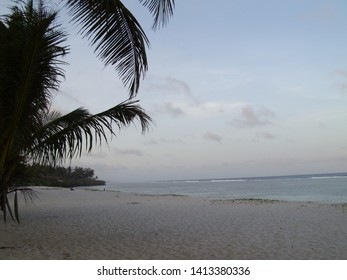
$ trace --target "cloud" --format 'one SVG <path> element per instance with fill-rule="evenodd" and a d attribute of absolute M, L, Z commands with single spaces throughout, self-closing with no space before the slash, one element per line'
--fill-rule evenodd
<path fill-rule="evenodd" d="M 198 104 L 195 106 L 194 106 L 193 110 L 202 114 L 203 115 L 207 113 L 214 114 L 219 113 L 217 114 L 222 114 L 235 108 L 235 104 L 229 104 L 221 102 L 207 102 L 199 104 Z"/>
<path fill-rule="evenodd" d="M 181 139 L 172 139 L 164 138 L 160 138 L 160 140 L 159 141 L 164 144 L 184 144 L 185 142 Z"/>
<path fill-rule="evenodd" d="M 141 151 L 137 149 L 123 149 L 113 148 L 114 152 L 118 155 L 125 156 L 131 155 L 132 156 L 143 156 L 143 155 L 142 151 Z"/>
<path fill-rule="evenodd" d="M 272 125 L 273 123 L 269 120 L 267 119 L 275 117 L 274 113 L 267 109 L 263 107 L 259 108 L 256 112 L 250 105 L 245 105 L 241 110 L 241 118 L 237 118 L 228 123 L 232 124 L 231 125 L 241 128 L 248 128 L 261 126 Z"/>
<path fill-rule="evenodd" d="M 181 139 L 175 139 L 163 138 L 157 139 L 151 138 L 151 139 L 144 142 L 144 145 L 153 145 L 170 144 L 184 144 L 185 142 Z"/>
<path fill-rule="evenodd" d="M 151 79 L 149 79 L 153 82 L 146 86 L 146 90 L 149 91 L 158 91 L 161 93 L 166 93 L 171 92 L 176 93 L 174 94 L 180 93 L 191 96 L 191 90 L 189 86 L 185 81 L 179 80 L 175 78 L 169 77 L 161 78 L 163 77 L 156 77 Z"/>
<path fill-rule="evenodd" d="M 234 113 L 239 111 L 239 108 L 245 105 L 245 103 L 235 103 L 221 102 L 217 101 L 213 102 L 209 101 L 210 102 L 190 103 L 183 103 L 177 104 L 172 107 L 176 108 L 180 108 L 185 115 L 200 118 L 208 118 L 219 115 L 228 114 L 234 114 Z"/>
<path fill-rule="evenodd" d="M 326 3 L 322 5 L 318 5 L 314 8 L 311 8 L 311 10 L 305 11 L 299 14 L 299 18 L 303 20 L 310 21 L 322 21 L 320 22 L 328 21 L 332 20 L 335 17 L 336 13 L 335 7 L 330 3 Z"/>
<path fill-rule="evenodd" d="M 342 77 L 347 78 L 347 71 L 343 70 L 339 70 L 341 69 L 337 70 L 333 73 L 335 74 Z"/>
<path fill-rule="evenodd" d="M 258 132 L 257 135 L 257 137 L 271 140 L 274 139 L 278 138 L 273 134 L 266 132 Z"/>
<path fill-rule="evenodd" d="M 109 153 L 98 151 L 100 152 L 92 152 L 88 153 L 88 156 L 94 158 L 106 158 L 108 154 Z"/>
<path fill-rule="evenodd" d="M 225 118 L 235 118 L 230 124 L 240 127 L 248 127 L 265 125 L 269 125 L 273 123 L 268 119 L 274 118 L 276 114 L 264 107 L 257 107 L 256 110 L 249 104 L 242 102 L 222 102 L 217 101 L 213 102 L 190 103 L 186 102 L 176 103 L 170 102 L 166 102 L 159 105 L 154 105 L 153 112 L 170 115 L 174 118 L 184 116 L 195 118 L 207 118 L 209 119 L 213 117 L 222 116 Z M 235 117 L 241 113 L 241 117 L 237 118 Z"/>
<path fill-rule="evenodd" d="M 345 80 L 346 80 L 347 78 L 347 71 L 341 70 L 337 70 L 333 73 L 337 76 L 344 79 Z M 341 91 L 345 92 L 347 89 L 347 82 L 345 82 L 347 81 L 338 83 L 337 85 L 340 89 Z"/>
<path fill-rule="evenodd" d="M 154 140 L 156 139 L 151 138 L 151 139 L 144 142 L 144 145 L 158 145 L 159 144 L 158 141 Z"/>
<path fill-rule="evenodd" d="M 189 95 L 191 94 L 191 90 L 188 84 L 180 80 L 173 78 L 167 77 L 165 80 L 166 82 L 173 90 L 181 92 L 186 94 Z"/>
<path fill-rule="evenodd" d="M 213 141 L 220 143 L 222 142 L 223 138 L 220 136 L 211 132 L 208 132 L 204 134 L 204 138 L 208 140 Z"/>
<path fill-rule="evenodd" d="M 156 107 L 155 111 L 159 113 L 166 114 L 168 114 L 172 116 L 173 117 L 179 117 L 185 115 L 185 114 L 182 108 L 177 106 L 170 102 L 167 102 L 159 106 L 156 106 Z"/>

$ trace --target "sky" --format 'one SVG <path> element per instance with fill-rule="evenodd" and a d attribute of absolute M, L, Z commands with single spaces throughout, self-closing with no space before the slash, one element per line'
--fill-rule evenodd
<path fill-rule="evenodd" d="M 96 147 L 91 153 L 71 163 L 75 165 L 93 168 L 99 178 L 119 182 L 186 179 L 243 177 L 342 172 L 347 172 L 347 1 L 343 0 L 219 0 L 215 1 L 199 0 L 177 0 L 174 16 L 166 27 L 156 31 L 151 30 L 152 19 L 147 10 L 135 0 L 122 1 L 135 15 L 146 32 L 151 44 L 148 50 L 149 67 L 136 98 L 153 120 L 150 130 L 143 135 L 139 124 L 121 129 L 107 146 Z M 65 58 L 69 64 L 65 69 L 66 78 L 53 102 L 53 108 L 65 113 L 82 106 L 95 113 L 105 110 L 127 99 L 128 93 L 112 67 L 104 67 L 93 52 L 93 48 L 77 34 L 78 28 L 67 25 L 68 17 L 62 12 L 60 17 L 69 35 L 70 54 Z M 11 1 L 5 0 L 0 3 L 0 14 L 5 14 Z"/>

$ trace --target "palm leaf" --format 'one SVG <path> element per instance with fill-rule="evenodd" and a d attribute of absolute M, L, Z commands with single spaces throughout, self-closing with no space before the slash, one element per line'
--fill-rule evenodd
<path fill-rule="evenodd" d="M 30 203 L 28 202 L 34 203 L 34 200 L 39 198 L 35 190 L 32 189 L 27 187 L 16 187 L 8 192 L 8 194 L 15 192 L 16 192 L 20 191 L 23 196 L 26 203 Z"/>
<path fill-rule="evenodd" d="M 20 223 L 19 217 L 18 204 L 18 195 L 16 190 L 14 198 L 14 207 L 15 217 L 18 223 Z"/>
<path fill-rule="evenodd" d="M 117 105 L 112 108 L 98 114 L 92 115 L 85 109 L 79 108 L 70 113 L 47 122 L 39 131 L 33 135 L 33 146 L 26 152 L 32 155 L 35 162 L 55 164 L 57 162 L 61 162 L 68 158 L 79 157 L 84 150 L 90 152 L 94 146 L 104 141 L 108 144 L 108 138 L 115 134 L 114 124 L 119 128 L 129 125 L 137 120 L 140 122 L 143 133 L 148 129 L 151 119 L 137 103 L 139 101 L 132 101 L 128 100 Z"/>
<path fill-rule="evenodd" d="M 38 198 L 36 192 L 29 188 L 16 188 L 6 192 L 2 192 L 0 203 L 1 207 L 1 209 L 3 212 L 3 219 L 6 224 L 7 220 L 7 211 L 14 222 L 20 223 L 19 213 L 18 198 L 18 191 L 20 191 L 23 195 L 26 203 L 29 199 L 32 203 L 34 199 Z M 14 215 L 8 198 L 8 197 L 8 195 L 14 192 Z"/>
<path fill-rule="evenodd" d="M 130 99 L 138 92 L 140 80 L 144 75 L 148 67 L 146 51 L 146 46 L 149 46 L 149 41 L 140 25 L 136 19 L 126 7 L 118 0 L 91 0 L 87 1 L 83 0 L 67 0 L 67 6 L 74 22 L 80 26 L 80 33 L 86 37 L 91 41 L 91 45 L 96 45 L 95 48 L 98 57 L 104 62 L 105 66 L 110 65 L 114 65 L 123 83 L 128 86 Z"/>
<path fill-rule="evenodd" d="M 6 198 L 6 205 L 9 213 L 13 221 L 15 222 L 14 216 L 12 212 L 11 206 L 8 199 L 7 194 L 5 198 Z M 6 223 L 6 220 L 5 221 Z"/>
<path fill-rule="evenodd" d="M 161 26 L 165 26 L 169 19 L 173 14 L 174 9 L 175 5 L 175 1 L 173 0 L 139 0 L 143 5 L 147 7 L 153 16 L 154 18 L 154 22 L 152 28 L 155 29 L 159 28 Z"/>
<path fill-rule="evenodd" d="M 6 201 L 7 197 L 7 192 L 4 190 L 2 190 L 0 194 L 0 204 L 1 210 L 3 213 L 3 217 L 5 224 L 7 220 Z"/>

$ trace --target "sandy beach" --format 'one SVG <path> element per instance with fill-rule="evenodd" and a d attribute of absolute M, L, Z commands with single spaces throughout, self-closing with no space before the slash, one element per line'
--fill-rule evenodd
<path fill-rule="evenodd" d="M 40 199 L 33 204 L 25 204 L 23 200 L 20 205 L 21 224 L 17 225 L 12 222 L 5 224 L 1 221 L 0 226 L 0 259 L 78 259 L 82 260 L 125 259 L 252 259 L 347 259 L 347 206 L 323 204 L 249 200 L 245 201 L 215 200 L 182 196 L 154 196 L 107 191 L 95 191 L 79 189 L 38 188 L 37 193 Z"/>

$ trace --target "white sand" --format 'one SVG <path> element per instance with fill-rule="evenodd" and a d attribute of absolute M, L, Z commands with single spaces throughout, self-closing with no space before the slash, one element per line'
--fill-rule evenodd
<path fill-rule="evenodd" d="M 106 191 L 99 191 L 56 189 L 38 189 L 39 200 L 33 205 L 20 204 L 21 225 L 16 225 L 12 222 L 5 225 L 0 220 L 0 259 L 347 259 L 347 206 L 309 203 L 270 202 L 261 203 L 256 201 L 215 201 L 199 198 L 167 196 L 149 196 Z"/>

